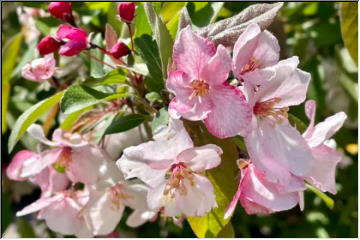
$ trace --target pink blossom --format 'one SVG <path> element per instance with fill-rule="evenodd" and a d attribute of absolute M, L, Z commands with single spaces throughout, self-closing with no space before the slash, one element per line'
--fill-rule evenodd
<path fill-rule="evenodd" d="M 275 183 L 268 181 L 265 175 L 265 173 L 255 168 L 255 166 L 250 162 L 243 162 L 241 170 L 241 177 L 238 189 L 227 209 L 225 214 L 225 218 L 228 218 L 234 211 L 238 201 L 239 201 L 247 214 L 251 214 L 260 213 L 267 214 L 290 209 L 297 205 L 300 200 L 298 192 L 304 190 L 305 186 L 302 179 L 294 176 L 289 180 L 288 184 L 285 188 Z"/>
<path fill-rule="evenodd" d="M 329 139 L 340 129 L 347 117 L 344 112 L 340 112 L 332 116 L 325 119 L 324 121 L 314 125 L 315 120 L 316 104 L 314 100 L 307 100 L 305 107 L 306 116 L 310 119 L 310 123 L 307 129 L 303 134 L 304 137 L 311 148 L 314 160 L 311 164 L 311 170 L 305 177 L 306 180 L 322 191 L 327 191 L 331 193 L 336 194 L 335 180 L 336 166 L 343 158 L 342 154 L 336 151 L 336 149 L 329 144 Z"/>
<path fill-rule="evenodd" d="M 40 54 L 40 55 L 44 55 L 52 53 L 58 51 L 61 45 L 61 42 L 51 36 L 46 36 L 41 40 L 37 46 L 38 50 Z"/>
<path fill-rule="evenodd" d="M 26 64 L 22 69 L 22 76 L 26 79 L 31 81 L 40 82 L 47 80 L 53 76 L 55 72 L 55 65 L 56 63 L 52 53 L 44 56 L 44 58 L 35 59 L 29 63 Z"/>
<path fill-rule="evenodd" d="M 201 216 L 209 212 L 212 208 L 217 206 L 214 193 L 213 187 L 209 180 L 199 173 L 203 172 L 208 169 L 214 168 L 220 164 L 222 151 L 217 145 L 210 144 L 195 148 L 191 140 L 180 120 L 171 120 L 169 126 L 161 129 L 154 137 L 154 141 L 147 142 L 134 147 L 130 147 L 125 149 L 122 157 L 118 160 L 117 164 L 124 174 L 126 179 L 137 177 L 151 187 L 150 188 L 146 198 L 150 208 L 155 210 L 162 209 L 165 216 L 178 216 L 182 214 L 189 216 Z"/>
<path fill-rule="evenodd" d="M 66 235 L 74 235 L 78 237 L 92 237 L 92 230 L 90 226 L 86 223 L 84 216 L 80 215 L 81 210 L 89 198 L 89 193 L 87 189 L 74 191 L 70 190 L 56 193 L 55 195 L 41 198 L 17 213 L 16 216 L 21 216 L 36 212 L 38 212 L 38 219 L 44 219 L 48 227 L 52 230 L 60 233 Z"/>
<path fill-rule="evenodd" d="M 172 100 L 169 106 L 169 112 L 172 117 L 177 118 L 183 117 L 193 121 L 203 120 L 207 128 L 211 133 L 220 138 L 224 138 L 234 136 L 240 132 L 245 135 L 251 119 L 251 111 L 242 92 L 237 88 L 228 84 L 227 80 L 231 67 L 231 59 L 227 51 L 224 46 L 220 45 L 216 48 L 215 44 L 208 40 L 193 33 L 189 25 L 180 32 L 177 40 L 174 45 L 173 58 L 176 70 L 170 70 L 166 86 L 175 96 Z"/>
<path fill-rule="evenodd" d="M 59 54 L 65 56 L 73 56 L 79 53 L 83 50 L 84 50 L 88 47 L 88 43 L 87 34 L 84 30 L 67 25 L 62 24 L 59 27 L 56 34 L 56 38 L 60 40 L 65 41 L 66 43 L 60 47 Z"/>
<path fill-rule="evenodd" d="M 252 131 L 245 137 L 245 141 L 250 157 L 257 169 L 264 171 L 269 180 L 285 185 L 289 180 L 292 174 L 299 176 L 304 176 L 309 172 L 312 159 L 311 151 L 307 143 L 298 130 L 290 125 L 287 118 L 288 107 L 302 103 L 306 97 L 306 93 L 310 78 L 309 74 L 298 69 L 297 66 L 299 62 L 297 57 L 293 57 L 288 59 L 284 60 L 273 66 L 262 69 L 255 70 L 253 74 L 248 74 L 247 78 L 250 82 L 244 81 L 244 91 L 253 110 Z"/>
<path fill-rule="evenodd" d="M 98 179 L 100 174 L 99 170 L 104 161 L 108 159 L 108 156 L 96 145 L 90 144 L 81 137 L 81 135 L 68 133 L 60 129 L 55 130 L 53 137 L 53 142 L 46 139 L 41 127 L 38 125 L 31 125 L 28 130 L 30 135 L 41 142 L 54 148 L 41 152 L 37 158 L 31 157 L 32 161 L 25 161 L 21 168 L 21 172 L 20 177 L 25 178 L 31 178 L 36 176 L 49 167 L 55 167 L 58 171 L 66 173 L 67 177 L 73 182 L 81 182 L 87 184 L 95 183 Z"/>
<path fill-rule="evenodd" d="M 261 69 L 270 66 L 274 65 L 278 62 L 280 49 L 277 39 L 268 31 L 261 31 L 260 27 L 255 23 L 251 23 L 253 24 L 248 25 L 246 29 L 239 37 L 234 46 L 233 53 L 233 71 L 235 76 L 240 80 L 244 80 L 246 74 L 250 73 L 257 69 Z"/>
<path fill-rule="evenodd" d="M 109 51 L 110 55 L 117 59 L 130 54 L 131 52 L 131 51 L 125 43 L 121 42 L 117 42 Z"/>

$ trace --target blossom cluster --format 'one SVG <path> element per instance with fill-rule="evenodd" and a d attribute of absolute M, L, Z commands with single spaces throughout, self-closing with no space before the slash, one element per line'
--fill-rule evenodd
<path fill-rule="evenodd" d="M 115 139 L 136 134 L 130 130 L 128 135 L 112 135 L 106 144 L 97 144 L 92 141 L 91 135 L 65 131 L 60 129 L 54 131 L 52 141 L 48 140 L 39 125 L 33 125 L 27 130 L 30 135 L 48 147 L 37 153 L 25 150 L 18 152 L 7 169 L 7 174 L 10 179 L 18 181 L 29 180 L 39 186 L 42 192 L 40 199 L 18 212 L 17 216 L 38 212 L 38 218 L 45 220 L 50 229 L 62 234 L 83 237 L 110 234 L 118 224 L 126 206 L 134 210 L 127 220 L 127 225 L 135 227 L 160 217 L 203 216 L 217 206 L 215 191 L 210 179 L 203 173 L 219 166 L 222 160 L 223 150 L 213 143 L 196 147 L 182 120 L 203 122 L 209 132 L 216 137 L 222 139 L 241 136 L 245 142 L 248 159 L 239 159 L 238 164 L 241 174 L 238 188 L 225 213 L 225 218 L 231 216 L 239 201 L 248 214 L 263 213 L 267 214 L 290 209 L 299 204 L 303 208 L 303 194 L 306 181 L 324 192 L 336 193 L 335 180 L 336 165 L 343 157 L 336 149 L 336 143 L 331 137 L 340 129 L 346 119 L 345 113 L 340 112 L 315 125 L 316 104 L 312 99 L 305 102 L 305 113 L 311 122 L 303 134 L 289 122 L 289 107 L 301 104 L 306 100 L 307 89 L 311 78 L 310 74 L 298 68 L 299 62 L 297 57 L 279 60 L 280 49 L 277 39 L 268 30 L 263 30 L 255 23 L 251 23 L 244 31 L 230 50 L 199 35 L 188 26 L 179 32 L 173 48 L 172 62 L 166 82 L 166 87 L 172 97 L 168 107 L 170 118 L 168 124 L 157 128 L 151 140 L 143 143 L 141 139 L 131 142 L 127 138 L 126 148 Z M 34 81 L 43 81 L 52 77 L 55 70 L 54 51 L 64 56 L 73 56 L 94 46 L 90 42 L 85 31 L 75 27 L 70 3 L 51 3 L 48 10 L 52 15 L 70 24 L 61 24 L 55 36 L 47 36 L 40 41 L 38 48 L 43 58 L 35 60 L 24 67 L 22 73 L 25 78 Z M 124 3 L 119 5 L 119 13 L 122 20 L 128 24 L 135 16 L 135 4 Z M 104 52 L 117 59 L 132 52 L 123 42 L 118 42 L 113 48 Z"/>

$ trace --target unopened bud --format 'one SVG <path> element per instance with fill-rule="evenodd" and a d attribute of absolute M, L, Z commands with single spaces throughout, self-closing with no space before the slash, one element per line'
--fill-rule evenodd
<path fill-rule="evenodd" d="M 135 16 L 135 4 L 132 2 L 123 2 L 119 4 L 118 8 L 118 12 L 120 17 L 122 21 L 130 23 L 134 18 Z"/>
<path fill-rule="evenodd" d="M 69 2 L 51 2 L 48 7 L 48 9 L 52 16 L 61 20 L 69 23 L 72 24 L 74 23 L 74 19 L 72 14 L 72 10 L 71 3 Z"/>
<path fill-rule="evenodd" d="M 54 38 L 50 36 L 46 36 L 40 41 L 37 47 L 41 55 L 44 55 L 55 52 L 56 51 L 60 48 L 61 44 L 61 43 Z"/>
<path fill-rule="evenodd" d="M 118 42 L 110 49 L 109 53 L 115 58 L 120 58 L 127 55 L 131 53 L 131 51 L 128 47 L 127 45 L 122 42 Z"/>

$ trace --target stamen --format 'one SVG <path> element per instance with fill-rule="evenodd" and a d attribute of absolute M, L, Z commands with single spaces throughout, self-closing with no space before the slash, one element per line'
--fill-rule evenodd
<path fill-rule="evenodd" d="M 243 74 L 253 71 L 257 68 L 259 67 L 260 63 L 260 61 L 254 57 L 252 57 L 250 58 L 248 63 L 244 65 L 240 73 L 241 75 L 245 75 Z"/>
<path fill-rule="evenodd" d="M 126 199 L 132 198 L 132 196 L 128 194 L 124 193 L 123 188 L 122 190 L 122 185 L 123 184 L 119 183 L 109 189 L 111 196 L 112 208 L 115 208 L 113 209 L 118 210 L 121 206 L 123 200 L 128 200 Z"/>
<path fill-rule="evenodd" d="M 202 80 L 195 80 L 190 83 L 192 84 L 190 84 L 193 89 L 193 91 L 191 95 L 189 96 L 189 100 L 190 100 L 196 96 L 198 96 L 203 97 L 207 95 L 209 91 L 209 84 Z"/>
<path fill-rule="evenodd" d="M 165 177 L 168 181 L 165 187 L 163 194 L 164 195 L 164 199 L 170 200 L 175 197 L 175 193 L 178 191 L 181 195 L 185 195 L 187 194 L 187 190 L 185 186 L 185 181 L 189 181 L 191 186 L 194 186 L 195 184 L 192 170 L 187 167 L 185 163 L 180 162 L 180 163 L 173 164 L 167 173 Z"/>
<path fill-rule="evenodd" d="M 273 121 L 274 119 L 276 123 L 281 123 L 283 120 L 288 118 L 288 113 L 289 109 L 288 107 L 278 108 L 274 108 L 274 105 L 280 102 L 282 98 L 273 98 L 263 102 L 257 102 L 255 105 L 253 110 L 255 114 L 261 117 L 272 117 Z"/>

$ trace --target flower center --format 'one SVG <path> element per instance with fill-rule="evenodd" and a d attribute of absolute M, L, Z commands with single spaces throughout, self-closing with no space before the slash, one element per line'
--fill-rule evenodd
<path fill-rule="evenodd" d="M 187 167 L 185 163 L 181 162 L 179 163 L 173 164 L 165 176 L 168 180 L 163 193 L 166 199 L 167 198 L 174 198 L 175 196 L 176 190 L 177 192 L 178 190 L 181 195 L 186 195 L 187 193 L 186 187 L 185 185 L 185 181 L 188 180 L 192 186 L 195 185 L 192 170 Z"/>
<path fill-rule="evenodd" d="M 122 200 L 126 200 L 127 199 L 132 198 L 132 196 L 126 193 L 124 193 L 123 188 L 121 183 L 119 183 L 114 186 L 110 187 L 109 189 L 111 196 L 112 207 L 117 210 L 121 207 Z"/>
<path fill-rule="evenodd" d="M 190 94 L 189 99 L 190 101 L 193 97 L 198 96 L 203 97 L 207 95 L 209 91 L 209 84 L 202 80 L 195 80 L 190 83 L 192 84 L 190 84 L 193 89 L 193 91 L 191 95 Z"/>
<path fill-rule="evenodd" d="M 257 68 L 258 68 L 260 64 L 259 60 L 253 57 L 252 56 L 249 60 L 249 62 L 243 66 L 243 67 L 240 74 L 243 75 L 246 73 L 253 71 Z"/>
<path fill-rule="evenodd" d="M 276 122 L 280 123 L 282 122 L 284 118 L 288 118 L 288 113 L 289 109 L 288 107 L 280 108 L 274 108 L 274 105 L 280 102 L 282 98 L 273 98 L 263 102 L 257 102 L 255 105 L 253 110 L 255 114 L 261 117 L 272 117 Z"/>
<path fill-rule="evenodd" d="M 53 166 L 58 172 L 63 173 L 67 170 L 66 169 L 72 161 L 72 151 L 71 147 L 63 147 L 59 157 L 57 161 L 53 164 Z"/>

